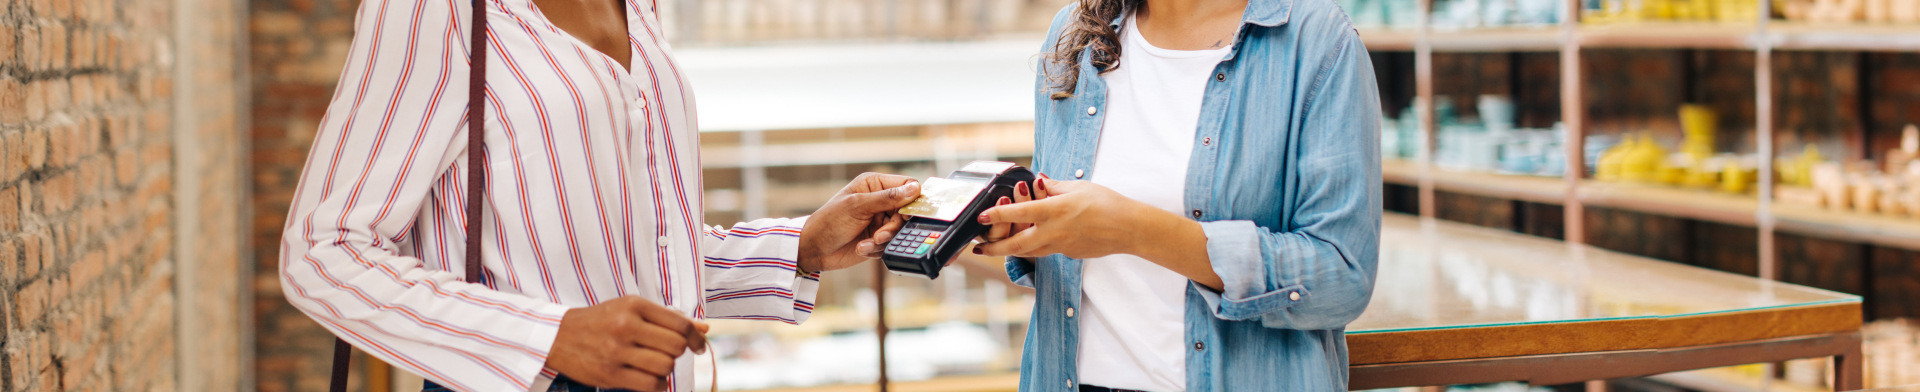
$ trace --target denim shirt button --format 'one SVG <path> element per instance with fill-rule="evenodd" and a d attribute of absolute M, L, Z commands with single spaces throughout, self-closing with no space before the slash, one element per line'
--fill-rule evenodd
<path fill-rule="evenodd" d="M 1196 351 L 1203 351 L 1204 349 L 1204 343 L 1202 342 L 1195 342 L 1194 347 Z"/>
<path fill-rule="evenodd" d="M 1071 307 L 1069 307 L 1065 309 L 1065 316 L 1069 318 L 1073 318 L 1075 314 L 1075 310 Z"/>
<path fill-rule="evenodd" d="M 1210 146 L 1211 144 L 1211 138 L 1209 137 L 1205 137 L 1202 142 L 1203 146 Z"/>
<path fill-rule="evenodd" d="M 1191 215 L 1193 218 L 1198 219 L 1202 217 L 1203 213 L 1200 209 L 1196 209 L 1191 211 Z"/>
<path fill-rule="evenodd" d="M 1226 76 L 1223 71 L 1219 73 L 1216 73 L 1215 77 L 1216 81 L 1223 82 L 1225 81 L 1226 77 Z"/>
<path fill-rule="evenodd" d="M 1091 116 L 1097 114 L 1099 110 L 1095 107 L 1091 106 L 1087 108 L 1086 113 Z"/>
<path fill-rule="evenodd" d="M 1077 179 L 1084 178 L 1084 169 L 1077 169 L 1074 173 L 1074 177 Z"/>
<path fill-rule="evenodd" d="M 1299 301 L 1301 297 L 1300 293 L 1298 292 L 1290 292 L 1288 296 L 1289 300 L 1295 301 Z"/>
<path fill-rule="evenodd" d="M 1073 379 L 1068 378 L 1067 381 L 1067 387 L 1070 391 L 1074 388 L 1074 384 L 1072 380 Z"/>

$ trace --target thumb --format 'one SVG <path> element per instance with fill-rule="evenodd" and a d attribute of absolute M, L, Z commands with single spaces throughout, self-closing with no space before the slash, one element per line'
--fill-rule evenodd
<path fill-rule="evenodd" d="M 848 211 L 865 216 L 895 210 L 903 207 L 920 197 L 920 186 L 918 181 L 910 181 L 905 184 L 889 189 L 871 192 L 847 195 L 846 201 L 849 205 Z"/>

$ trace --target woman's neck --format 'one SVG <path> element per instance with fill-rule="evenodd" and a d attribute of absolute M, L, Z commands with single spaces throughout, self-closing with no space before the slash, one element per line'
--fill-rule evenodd
<path fill-rule="evenodd" d="M 1245 9 L 1248 0 L 1145 0 L 1143 9 L 1136 11 L 1135 25 L 1149 42 L 1162 48 L 1178 50 L 1196 50 L 1218 48 L 1231 43 Z"/>

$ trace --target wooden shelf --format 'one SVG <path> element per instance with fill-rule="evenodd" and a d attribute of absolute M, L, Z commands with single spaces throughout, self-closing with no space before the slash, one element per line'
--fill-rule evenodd
<path fill-rule="evenodd" d="M 1761 365 L 1744 365 L 1739 367 L 1717 368 L 1654 375 L 1646 378 L 1689 389 L 1710 392 L 1758 392 L 1762 391 L 1785 392 L 1805 392 L 1826 391 L 1826 389 L 1815 388 L 1778 380 L 1769 382 L 1759 375 L 1752 374 L 1755 369 L 1745 367 L 1757 367 Z"/>
<path fill-rule="evenodd" d="M 1581 26 L 1578 30 L 1579 45 L 1587 48 L 1634 48 L 1751 49 L 1756 47 L 1756 26 L 1751 24 L 1688 23 L 1679 22 L 1639 22 Z"/>
<path fill-rule="evenodd" d="M 1895 24 L 1842 24 L 1775 21 L 1770 23 L 1765 35 L 1758 34 L 1756 25 L 1748 23 L 1658 22 L 1660 21 L 1583 25 L 1576 30 L 1576 39 L 1582 48 L 1717 49 L 1755 49 L 1763 40 L 1782 50 L 1920 51 L 1920 26 Z M 1548 52 L 1561 50 L 1563 45 L 1562 29 L 1556 27 L 1504 27 L 1498 28 L 1451 30 L 1434 30 L 1430 37 L 1434 52 Z M 1374 29 L 1358 30 L 1369 51 L 1413 51 L 1420 40 L 1420 31 L 1412 29 Z"/>
<path fill-rule="evenodd" d="M 1561 50 L 1563 44 L 1563 30 L 1557 27 L 1505 27 L 1501 28 L 1471 29 L 1448 31 L 1434 31 L 1432 38 L 1433 50 L 1437 52 L 1549 52 Z"/>
<path fill-rule="evenodd" d="M 1771 209 L 1775 218 L 1776 228 L 1781 231 L 1810 236 L 1847 241 L 1857 241 L 1883 246 L 1915 250 L 1920 250 L 1920 219 L 1845 211 L 1838 211 L 1804 206 L 1775 204 Z"/>
<path fill-rule="evenodd" d="M 1419 31 L 1410 29 L 1366 28 L 1367 29 L 1356 29 L 1364 44 L 1369 51 L 1413 51 L 1419 36 Z"/>
<path fill-rule="evenodd" d="M 1582 182 L 1575 194 L 1584 205 L 1734 225 L 1755 227 L 1759 201 L 1752 195 L 1651 185 L 1589 181 Z M 1920 250 L 1920 218 L 1913 218 L 1832 210 L 1790 205 L 1775 205 L 1772 209 L 1777 231 L 1844 241 L 1855 241 L 1896 248 Z M 1558 178 L 1452 171 L 1435 169 L 1433 173 L 1435 190 L 1487 197 L 1560 205 L 1564 203 L 1564 181 Z M 1417 163 L 1388 159 L 1382 163 L 1383 183 L 1418 187 L 1420 175 Z"/>
<path fill-rule="evenodd" d="M 1432 32 L 1430 38 L 1435 52 L 1547 52 L 1560 50 L 1562 45 L 1561 30 L 1555 27 L 1505 27 L 1497 28 L 1450 30 L 1437 30 Z M 1414 51 L 1421 35 L 1418 30 L 1406 29 L 1376 29 L 1358 29 L 1363 42 L 1370 51 Z"/>
<path fill-rule="evenodd" d="M 1777 48 L 1789 50 L 1850 50 L 1873 51 L 1920 51 L 1920 25 L 1884 24 L 1822 24 L 1798 22 L 1774 22 L 1769 24 L 1767 37 Z"/>
<path fill-rule="evenodd" d="M 1583 181 L 1577 194 L 1579 199 L 1588 206 L 1609 208 L 1735 225 L 1754 226 L 1759 203 L 1755 196 L 1731 194 L 1716 191 L 1679 188 L 1669 186 Z"/>
<path fill-rule="evenodd" d="M 1559 178 L 1442 170 L 1436 167 L 1433 171 L 1435 190 L 1489 197 L 1521 200 L 1549 204 L 1563 204 L 1565 197 L 1565 182 Z M 1396 160 L 1387 160 L 1382 162 L 1383 182 L 1412 186 L 1418 185 L 1420 175 L 1418 163 Z"/>

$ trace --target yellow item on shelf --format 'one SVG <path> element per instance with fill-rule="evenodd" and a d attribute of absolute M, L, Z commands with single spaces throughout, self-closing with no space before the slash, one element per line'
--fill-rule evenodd
<path fill-rule="evenodd" d="M 1714 154 L 1715 135 L 1717 124 L 1715 112 L 1709 107 L 1699 104 L 1685 104 L 1680 107 L 1679 114 L 1685 137 L 1679 151 L 1696 160 L 1702 161 L 1710 157 Z"/>
<path fill-rule="evenodd" d="M 1789 160 L 1779 162 L 1775 165 L 1780 174 L 1781 180 L 1784 184 L 1806 187 L 1814 187 L 1813 171 L 1814 167 L 1822 163 L 1824 159 L 1815 144 L 1808 144 L 1805 148 L 1805 153 L 1799 157 Z"/>
<path fill-rule="evenodd" d="M 1699 188 L 1710 189 L 1720 184 L 1721 178 L 1721 172 L 1716 170 L 1709 165 L 1709 161 L 1702 161 L 1694 166 L 1686 169 L 1681 185 L 1694 188 Z"/>
<path fill-rule="evenodd" d="M 1685 137 L 1679 151 L 1685 158 L 1677 164 L 1685 170 L 1681 177 L 1667 182 L 1692 187 L 1705 188 L 1714 186 L 1717 182 L 1717 171 L 1708 164 L 1714 153 L 1715 133 L 1717 129 L 1715 112 L 1710 108 L 1701 104 L 1683 104 L 1679 111 L 1680 118 Z M 1706 0 L 1697 0 L 1697 3 L 1704 4 Z"/>
<path fill-rule="evenodd" d="M 1642 133 L 1640 142 L 1636 144 L 1635 149 L 1628 152 L 1622 164 L 1621 178 L 1626 181 L 1647 183 L 1656 182 L 1660 179 L 1660 174 L 1665 168 L 1666 151 L 1653 141 L 1650 133 Z"/>
<path fill-rule="evenodd" d="M 1601 181 L 1616 181 L 1621 179 L 1622 165 L 1628 152 L 1634 148 L 1634 142 L 1632 137 L 1623 134 L 1621 142 L 1603 151 L 1598 160 L 1595 178 Z"/>
<path fill-rule="evenodd" d="M 1756 177 L 1756 173 L 1745 168 L 1737 160 L 1728 160 L 1721 176 L 1721 190 L 1730 193 L 1743 194 L 1748 192 Z"/>

